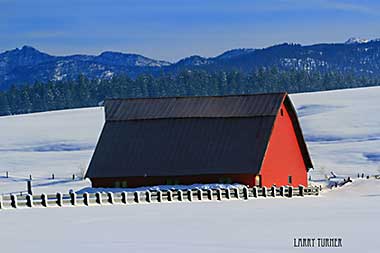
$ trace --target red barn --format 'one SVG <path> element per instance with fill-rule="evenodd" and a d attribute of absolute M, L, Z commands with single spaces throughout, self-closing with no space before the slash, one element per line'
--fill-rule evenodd
<path fill-rule="evenodd" d="M 181 97 L 138 99 L 118 99 L 105 101 L 105 113 L 106 121 L 88 169 L 86 177 L 91 179 L 93 187 L 132 187 L 171 184 L 218 183 L 239 183 L 251 186 L 307 185 L 307 171 L 313 167 L 292 102 L 286 93 L 210 97 Z"/>

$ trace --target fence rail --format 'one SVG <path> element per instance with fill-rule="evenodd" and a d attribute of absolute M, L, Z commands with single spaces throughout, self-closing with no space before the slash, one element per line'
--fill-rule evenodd
<path fill-rule="evenodd" d="M 0 196 L 0 209 L 28 208 L 37 207 L 55 207 L 78 206 L 112 205 L 116 204 L 123 205 L 146 203 L 177 202 L 210 201 L 215 200 L 219 201 L 236 199 L 247 200 L 258 198 L 285 197 L 290 198 L 296 196 L 302 197 L 308 195 L 319 195 L 320 187 L 306 187 L 302 186 L 296 187 L 285 187 L 283 186 L 278 188 L 274 186 L 270 188 L 262 187 L 257 187 L 249 188 L 245 187 L 222 189 L 200 189 L 178 190 L 122 192 L 101 192 L 77 194 L 73 192 L 68 194 L 64 194 L 60 193 L 54 194 L 28 195 L 18 195 Z"/>

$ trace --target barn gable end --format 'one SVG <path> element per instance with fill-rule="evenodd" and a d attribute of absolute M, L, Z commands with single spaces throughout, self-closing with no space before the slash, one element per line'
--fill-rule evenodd
<path fill-rule="evenodd" d="M 279 185 L 291 185 L 295 186 L 300 185 L 307 185 L 307 173 L 308 169 L 313 167 L 308 153 L 298 121 L 295 110 L 289 98 L 285 97 L 284 102 L 282 103 L 275 120 L 263 163 L 261 169 L 260 174 L 262 178 L 262 185 L 266 186 Z"/>

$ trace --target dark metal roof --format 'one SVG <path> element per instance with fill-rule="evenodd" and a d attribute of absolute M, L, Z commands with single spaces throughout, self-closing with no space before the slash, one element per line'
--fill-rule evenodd
<path fill-rule="evenodd" d="M 263 159 L 275 116 L 240 118 L 211 118 L 143 120 L 133 121 L 106 122 L 86 176 L 91 178 L 96 177 L 148 176 L 191 175 L 233 173 L 257 173 L 261 167 L 261 163 Z"/>
<path fill-rule="evenodd" d="M 216 97 L 165 98 L 147 99 L 107 100 L 105 104 L 106 122 L 88 169 L 86 177 L 92 178 L 99 177 L 156 176 L 169 176 L 215 174 L 257 174 L 260 170 L 274 125 L 275 120 L 282 103 L 286 106 L 289 112 L 304 159 L 307 168 L 313 167 L 301 130 L 294 107 L 286 93 Z"/>
<path fill-rule="evenodd" d="M 105 113 L 107 121 L 134 120 L 145 119 L 176 118 L 192 118 L 196 117 L 200 118 L 238 117 L 267 116 L 275 116 L 286 94 L 284 93 L 273 93 L 269 94 L 246 95 L 234 96 L 212 97 L 176 97 L 164 98 L 142 99 L 114 99 L 105 101 Z"/>

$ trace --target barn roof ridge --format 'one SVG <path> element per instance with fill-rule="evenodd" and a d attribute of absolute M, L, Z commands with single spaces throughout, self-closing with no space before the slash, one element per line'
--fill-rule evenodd
<path fill-rule="evenodd" d="M 148 100 L 169 99 L 182 99 L 203 98 L 215 98 L 236 97 L 247 97 L 251 96 L 272 95 L 285 95 L 283 96 L 289 95 L 289 93 L 285 91 L 281 92 L 265 92 L 246 94 L 237 94 L 217 95 L 203 95 L 197 96 L 199 95 L 183 96 L 172 96 L 152 97 L 143 97 L 123 98 L 108 98 L 104 99 L 104 101 L 125 100 Z"/>
<path fill-rule="evenodd" d="M 231 116 L 211 117 L 212 116 L 205 117 L 201 116 L 183 117 L 168 117 L 148 118 L 140 118 L 124 120 L 107 120 L 107 122 L 114 123 L 126 121 L 140 121 L 159 120 L 168 120 L 187 119 L 217 119 L 215 118 L 224 119 L 228 119 L 232 118 L 237 119 L 241 118 L 242 119 L 247 118 L 251 118 L 270 117 L 275 117 L 277 116 L 270 114 L 266 114 L 268 115 L 263 115 L 243 116 Z"/>
<path fill-rule="evenodd" d="M 287 96 L 287 93 L 266 93 L 264 94 L 228 96 L 216 96 L 184 97 L 133 99 L 114 99 L 105 101 L 105 113 L 106 121 L 118 121 L 127 120 L 150 119 L 192 118 L 231 118 L 263 116 L 276 116 L 282 103 Z"/>

